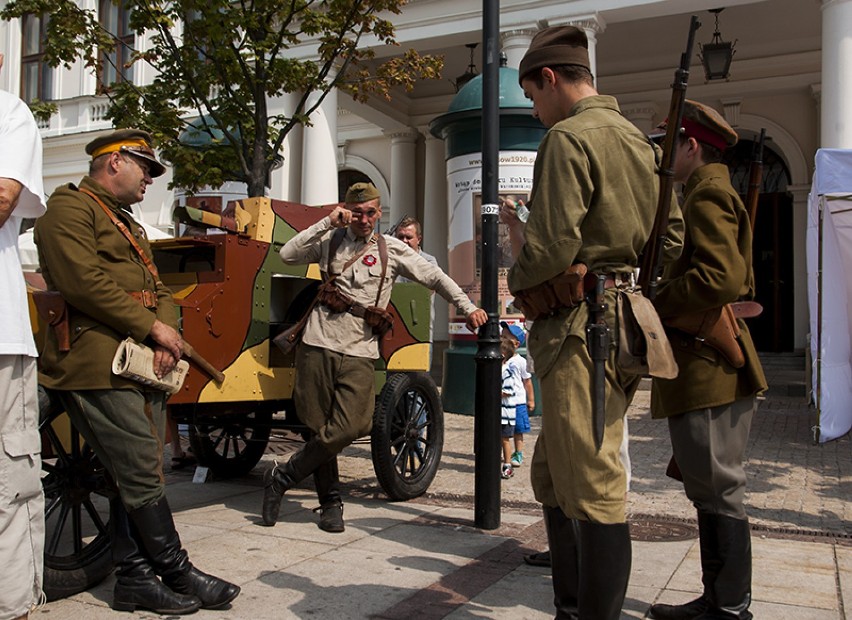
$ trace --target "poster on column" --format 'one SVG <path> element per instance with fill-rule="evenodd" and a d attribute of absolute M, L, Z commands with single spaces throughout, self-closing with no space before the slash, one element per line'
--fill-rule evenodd
<path fill-rule="evenodd" d="M 482 201 L 481 184 L 482 162 L 480 152 L 452 157 L 447 163 L 449 201 L 449 274 L 459 285 L 476 305 L 481 307 L 481 216 L 480 212 Z M 527 202 L 532 186 L 533 169 L 536 151 L 502 151 L 499 156 L 498 181 L 499 197 Z M 500 223 L 498 227 L 498 297 L 501 317 L 510 321 L 523 319 L 520 311 L 512 304 L 513 298 L 507 287 L 507 273 L 513 262 L 507 225 Z M 453 338 L 476 338 L 465 327 L 463 315 L 450 315 L 449 332 Z"/>

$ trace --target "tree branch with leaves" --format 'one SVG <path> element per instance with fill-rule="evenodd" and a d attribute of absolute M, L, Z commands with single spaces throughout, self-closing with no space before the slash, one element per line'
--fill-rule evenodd
<path fill-rule="evenodd" d="M 147 41 L 145 48 L 133 50 L 128 65 L 145 62 L 154 69 L 155 76 L 147 85 L 120 81 L 105 89 L 110 102 L 108 116 L 116 127 L 142 127 L 153 134 L 164 158 L 173 165 L 172 185 L 193 192 L 205 186 L 219 187 L 225 181 L 245 182 L 249 196 L 263 196 L 269 174 L 279 160 L 283 143 L 292 128 L 309 123 L 310 115 L 321 105 L 326 95 L 335 88 L 364 103 L 373 97 L 390 98 L 395 87 L 411 91 L 418 80 L 439 78 L 444 59 L 410 50 L 377 62 L 375 48 L 397 45 L 393 23 L 382 16 L 399 15 L 406 0 L 123 0 L 123 7 L 130 12 L 130 28 Z M 28 14 L 49 15 L 44 59 L 49 65 L 69 67 L 80 60 L 88 70 L 96 72 L 103 55 L 116 49 L 117 37 L 103 28 L 96 13 L 67 0 L 11 0 L 0 13 L 7 21 Z M 204 136 L 205 148 L 187 145 L 178 139 L 191 125 L 192 133 Z M 294 93 L 292 109 L 270 111 L 268 101 Z"/>

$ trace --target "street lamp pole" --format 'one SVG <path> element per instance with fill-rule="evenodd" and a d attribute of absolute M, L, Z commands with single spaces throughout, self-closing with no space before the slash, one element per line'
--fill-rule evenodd
<path fill-rule="evenodd" d="M 498 297 L 497 284 L 499 189 L 499 0 L 483 0 L 482 143 L 481 206 L 482 243 L 481 305 L 488 315 L 488 321 L 479 331 L 476 357 L 475 435 L 475 526 L 484 529 L 497 529 L 500 524 L 500 488 L 501 438 L 500 429 L 501 365 Z"/>

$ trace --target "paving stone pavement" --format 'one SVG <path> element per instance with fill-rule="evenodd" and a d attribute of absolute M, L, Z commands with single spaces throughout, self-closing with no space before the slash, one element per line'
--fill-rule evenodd
<path fill-rule="evenodd" d="M 473 527 L 473 417 L 447 414 L 444 455 L 436 479 L 423 497 L 407 502 L 388 502 L 376 481 L 367 442 L 349 447 L 339 461 L 345 496 L 346 532 L 332 535 L 316 528 L 316 498 L 310 480 L 285 494 L 280 521 L 272 529 L 259 526 L 262 472 L 277 458 L 296 448 L 301 440 L 287 433 L 274 441 L 260 465 L 246 478 L 193 484 L 193 471 L 183 470 L 167 474 L 167 492 L 183 542 L 196 566 L 240 584 L 242 593 L 227 610 L 201 610 L 192 617 L 207 619 L 269 620 L 288 619 L 467 620 L 473 618 L 540 620 L 553 617 L 550 571 L 525 565 L 522 555 L 547 546 L 541 512 L 532 495 L 525 468 L 501 484 L 501 525 L 490 532 Z M 852 534 L 847 503 L 852 482 L 852 445 L 848 436 L 821 446 L 812 443 L 813 413 L 802 396 L 787 396 L 802 391 L 801 368 L 767 363 L 772 386 L 755 419 L 748 454 L 749 487 L 746 500 L 753 524 L 754 579 L 752 612 L 758 620 L 846 620 L 852 605 Z M 678 603 L 692 599 L 700 592 L 699 553 L 693 511 L 676 482 L 663 476 L 669 453 L 666 423 L 649 420 L 647 390 L 642 390 L 629 412 L 634 482 L 628 498 L 633 538 L 633 569 L 621 619 L 646 618 L 649 606 L 655 602 Z M 150 612 L 116 613 L 109 608 L 114 581 L 112 577 L 88 591 L 50 604 L 30 616 L 36 620 L 154 618 Z M 530 455 L 540 420 L 535 418 L 525 451 Z"/>

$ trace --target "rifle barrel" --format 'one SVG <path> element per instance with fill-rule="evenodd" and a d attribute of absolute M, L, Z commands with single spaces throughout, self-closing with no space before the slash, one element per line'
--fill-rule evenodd
<path fill-rule="evenodd" d="M 746 206 L 752 230 L 754 230 L 762 181 L 763 165 L 762 159 L 766 129 L 762 127 L 759 138 L 755 145 L 749 171 L 749 181 L 745 205 Z"/>
<path fill-rule="evenodd" d="M 643 251 L 639 277 L 639 285 L 644 295 L 650 299 L 654 299 L 656 292 L 656 282 L 663 249 L 666 240 L 674 177 L 673 169 L 675 144 L 680 130 L 696 30 L 702 26 L 694 14 L 691 19 L 686 51 L 682 54 L 680 64 L 675 73 L 663 149 L 663 155 L 659 170 L 660 184 L 656 213 L 653 228 Z"/>

